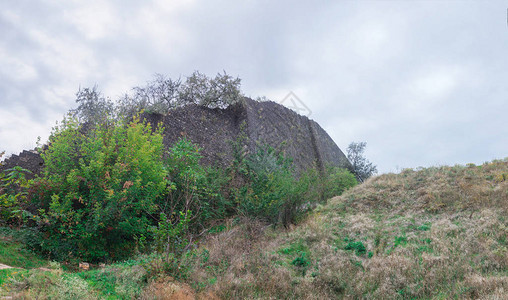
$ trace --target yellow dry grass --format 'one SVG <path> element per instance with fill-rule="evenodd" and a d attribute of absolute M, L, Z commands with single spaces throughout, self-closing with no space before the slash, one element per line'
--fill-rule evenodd
<path fill-rule="evenodd" d="M 208 237 L 199 250 L 206 254 L 206 258 L 197 259 L 188 280 L 191 285 L 202 292 L 210 292 L 223 299 L 448 299 L 508 299 L 508 199 L 508 159 L 475 166 L 436 167 L 416 170 L 405 170 L 399 174 L 386 174 L 373 178 L 338 197 L 329 200 L 328 204 L 318 208 L 300 225 L 290 230 L 274 229 L 258 221 L 246 220 L 216 235 Z"/>

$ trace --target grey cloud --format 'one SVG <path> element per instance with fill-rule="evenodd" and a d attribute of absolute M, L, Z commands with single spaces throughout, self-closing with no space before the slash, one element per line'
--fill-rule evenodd
<path fill-rule="evenodd" d="M 48 116 L 62 115 L 71 106 L 77 87 L 98 84 L 106 95 L 115 98 L 135 85 L 143 85 L 155 72 L 175 77 L 188 75 L 196 69 L 211 75 L 224 69 L 241 77 L 246 94 L 255 97 L 264 93 L 274 100 L 293 89 L 313 112 L 311 117 L 322 125 L 344 150 L 350 141 L 367 141 L 367 155 L 384 173 L 398 168 L 485 161 L 506 156 L 508 130 L 506 126 L 508 62 L 505 58 L 508 47 L 508 29 L 506 25 L 506 4 L 502 1 L 477 2 L 441 1 L 374 1 L 349 2 L 257 1 L 198 1 L 187 4 L 173 2 L 171 8 L 156 6 L 163 2 L 111 1 L 106 3 L 94 2 L 87 4 L 99 13 L 88 20 L 79 15 L 84 11 L 80 3 L 18 1 L 0 13 L 0 53 L 8 56 L 2 61 L 22 61 L 36 71 L 37 76 L 12 76 L 19 69 L 0 72 L 0 110 L 23 106 L 27 117 L 42 125 Z M 7 148 L 21 150 L 19 145 L 11 144 Z M 0 141 L 5 136 L 0 130 Z"/>

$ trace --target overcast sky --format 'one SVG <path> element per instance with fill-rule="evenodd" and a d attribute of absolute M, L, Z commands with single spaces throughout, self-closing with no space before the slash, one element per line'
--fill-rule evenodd
<path fill-rule="evenodd" d="M 36 146 L 37 135 L 46 140 L 52 127 L 73 104 L 78 87 L 91 87 L 96 83 L 104 95 L 116 99 L 134 86 L 143 85 L 157 72 L 175 78 L 191 74 L 195 69 L 211 76 L 223 70 L 242 79 L 242 90 L 249 97 L 265 96 L 277 102 L 292 90 L 312 112 L 311 118 L 318 122 L 344 152 L 351 141 L 367 141 L 366 156 L 383 172 L 396 172 L 403 168 L 449 164 L 479 163 L 508 156 L 508 34 L 506 1 L 196 1 L 48 1 L 6 0 L 0 4 L 0 149 L 12 154 Z"/>

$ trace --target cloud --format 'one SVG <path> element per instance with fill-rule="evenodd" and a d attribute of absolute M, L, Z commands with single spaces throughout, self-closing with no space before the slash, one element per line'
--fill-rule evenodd
<path fill-rule="evenodd" d="M 474 2 L 464 5 L 460 2 L 420 1 L 376 1 L 315 3 L 287 1 L 142 1 L 16 1 L 0 11 L 0 145 L 13 152 L 22 151 L 26 139 L 49 133 L 52 124 L 73 105 L 74 95 L 78 88 L 97 85 L 104 94 L 114 99 L 136 85 L 143 85 L 156 72 L 175 78 L 187 75 L 197 69 L 211 76 L 223 70 L 241 77 L 245 93 L 253 97 L 264 95 L 278 102 L 291 90 L 313 111 L 311 117 L 322 125 L 344 151 L 350 141 L 367 141 L 367 155 L 383 172 L 395 171 L 397 167 L 427 166 L 432 164 L 478 162 L 506 156 L 508 130 L 506 126 L 508 62 L 505 58 L 508 47 L 508 30 L 506 26 L 506 5 L 502 1 Z"/>

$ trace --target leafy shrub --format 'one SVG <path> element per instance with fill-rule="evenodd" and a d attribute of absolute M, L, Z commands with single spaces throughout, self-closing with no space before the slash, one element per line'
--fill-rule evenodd
<path fill-rule="evenodd" d="M 294 171 L 291 159 L 281 154 L 276 152 L 274 148 L 267 146 L 260 146 L 255 154 L 242 155 L 238 153 L 242 148 L 234 145 L 234 172 L 242 174 L 243 180 L 236 193 L 236 201 L 240 214 L 263 218 L 274 224 L 281 223 L 285 225 L 294 222 L 299 215 L 311 208 L 318 202 L 340 194 L 347 189 L 357 184 L 355 176 L 345 169 L 329 167 L 324 175 L 315 168 L 310 168 L 297 176 Z"/>
<path fill-rule="evenodd" d="M 191 214 L 190 210 L 185 213 L 181 212 L 179 214 L 178 223 L 174 224 L 168 218 L 165 213 L 161 213 L 159 222 L 158 227 L 154 229 L 154 232 L 156 244 L 156 249 L 160 252 L 165 252 L 168 259 L 170 253 L 181 254 L 185 249 L 187 245 L 188 241 L 183 237 L 187 232 L 189 224 Z"/>
<path fill-rule="evenodd" d="M 298 180 L 293 174 L 291 160 L 276 152 L 271 146 L 259 147 L 257 152 L 248 156 L 245 160 L 245 172 L 246 182 L 240 189 L 237 195 L 238 210 L 242 214 L 263 218 L 274 224 L 281 223 L 287 225 L 293 222 L 298 213 L 302 211 L 306 192 L 310 183 L 308 180 Z"/>
<path fill-rule="evenodd" d="M 295 258 L 291 263 L 293 265 L 299 267 L 306 267 L 310 265 L 310 262 L 306 252 L 301 252 L 300 255 Z"/>
<path fill-rule="evenodd" d="M 144 236 L 151 235 L 148 229 L 153 220 L 153 216 L 157 211 L 157 201 L 166 190 L 167 183 L 166 174 L 162 159 L 163 148 L 161 128 L 152 132 L 150 124 L 139 123 L 136 119 L 126 126 L 119 124 L 97 126 L 85 135 L 81 132 L 76 119 L 65 119 L 61 126 L 55 128 L 50 138 L 50 145 L 42 155 L 45 162 L 44 176 L 32 183 L 32 202 L 38 206 L 37 217 L 41 234 L 39 246 L 41 250 L 55 257 L 77 256 L 93 261 L 109 258 L 119 259 L 132 253 L 136 240 Z"/>
<path fill-rule="evenodd" d="M 346 169 L 335 167 L 328 167 L 326 171 L 325 177 L 323 181 L 323 193 L 324 199 L 328 199 L 342 194 L 346 190 L 356 185 L 357 181 L 354 175 Z"/>
<path fill-rule="evenodd" d="M 211 167 L 205 168 L 199 163 L 202 157 L 200 153 L 201 149 L 186 138 L 182 138 L 175 143 L 169 150 L 168 158 L 165 163 L 168 171 L 168 176 L 172 184 L 171 188 L 168 192 L 162 210 L 174 225 L 179 222 L 179 212 L 192 212 L 193 229 L 204 228 L 209 221 L 224 218 L 227 211 L 231 210 L 230 205 L 224 195 L 228 179 L 224 173 L 218 168 Z"/>
<path fill-rule="evenodd" d="M 186 82 L 182 85 L 179 96 L 182 103 L 196 103 L 196 104 L 211 108 L 225 108 L 241 101 L 242 97 L 239 87 L 241 82 L 240 78 L 234 78 L 224 72 L 223 74 L 219 73 L 212 79 L 197 71 L 195 71 L 192 75 L 187 78 Z"/>
<path fill-rule="evenodd" d="M 26 201 L 28 182 L 25 177 L 25 173 L 31 172 L 15 165 L 15 167 L 5 170 L 5 172 L 0 172 L 0 223 L 7 224 L 11 224 L 16 223 L 21 226 L 24 217 L 29 215 L 25 209 L 27 205 Z"/>

